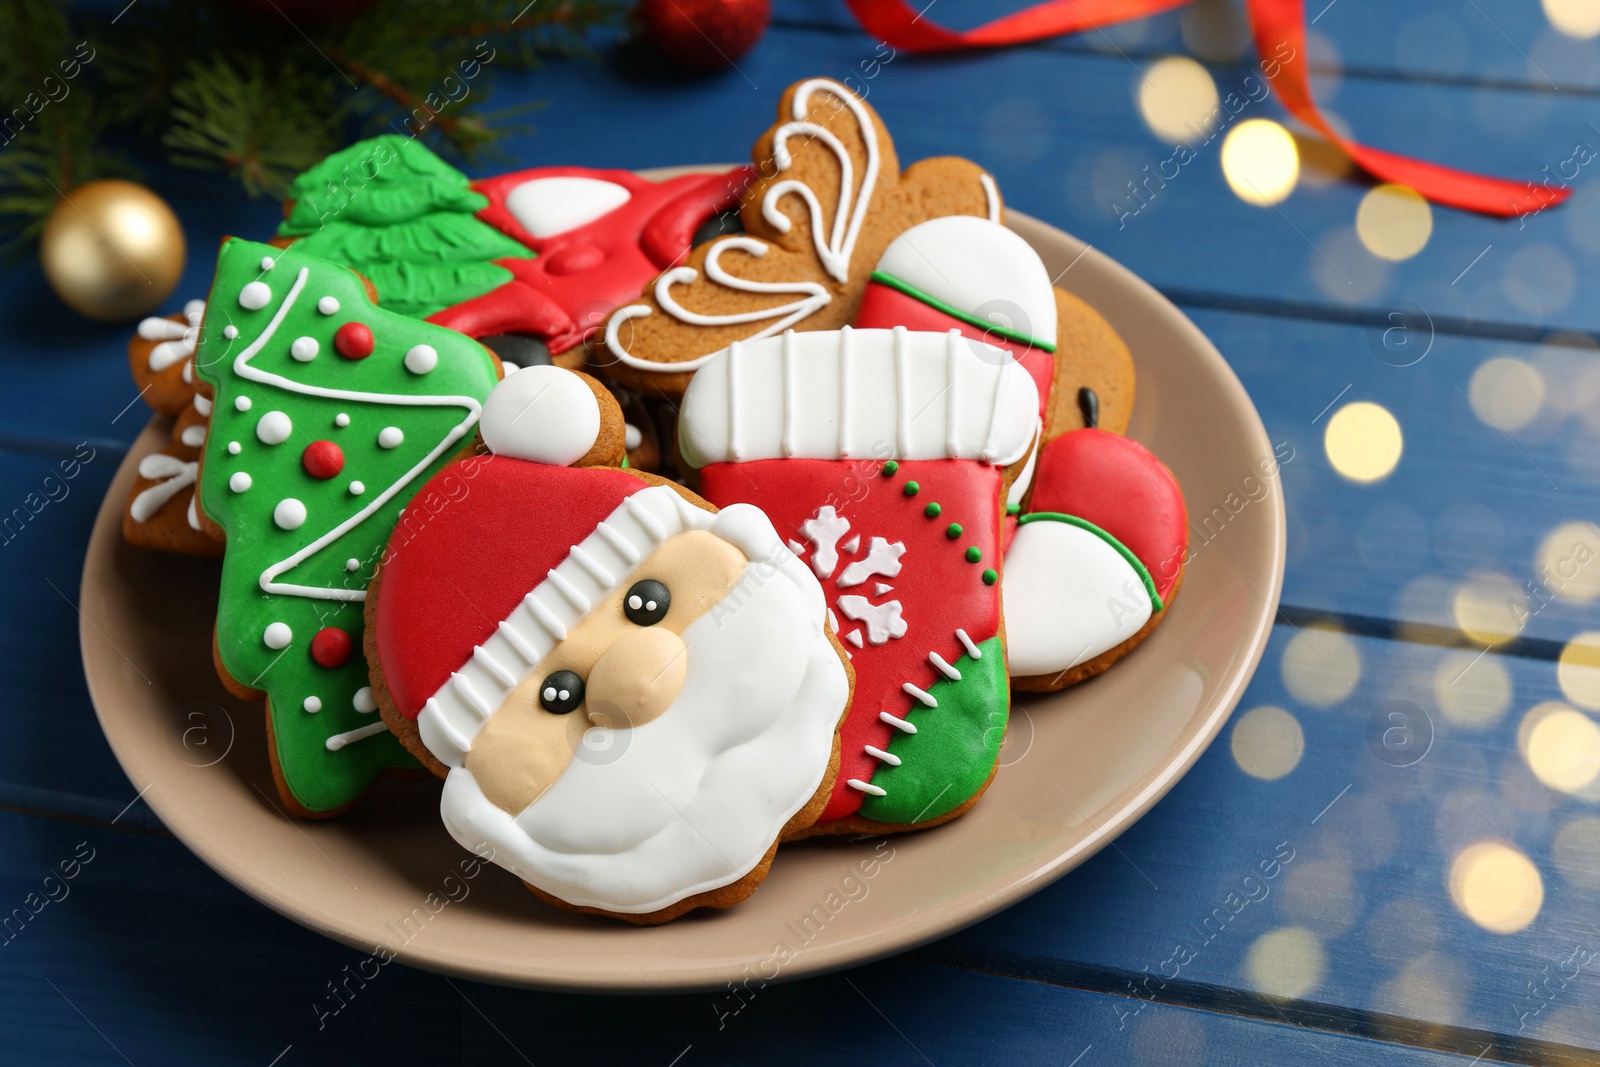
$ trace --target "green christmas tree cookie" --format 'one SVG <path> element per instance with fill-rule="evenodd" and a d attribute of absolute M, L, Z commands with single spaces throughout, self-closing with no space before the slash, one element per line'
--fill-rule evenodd
<path fill-rule="evenodd" d="M 352 267 L 374 282 L 383 307 L 418 319 L 491 291 L 514 277 L 510 272 L 492 261 L 506 257 L 533 258 L 534 253 L 474 216 L 487 205 L 487 198 L 471 190 L 467 178 L 417 141 L 391 134 L 363 141 L 330 156 L 298 177 L 290 186 L 291 211 L 278 230 L 279 238 L 295 238 L 297 249 Z"/>
<path fill-rule="evenodd" d="M 227 535 L 216 632 L 220 664 L 233 681 L 266 692 L 275 771 L 285 802 L 302 815 L 329 815 L 355 802 L 388 770 L 416 766 L 378 717 L 361 648 L 365 588 L 402 511 L 414 493 L 472 437 L 484 399 L 497 380 L 497 366 L 486 350 L 458 333 L 372 306 L 361 280 L 349 270 L 301 252 L 233 239 L 223 244 L 194 366 L 215 399 L 198 488 L 201 508 Z"/>

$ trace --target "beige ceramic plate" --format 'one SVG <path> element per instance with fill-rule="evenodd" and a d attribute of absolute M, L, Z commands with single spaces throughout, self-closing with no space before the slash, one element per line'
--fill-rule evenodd
<path fill-rule="evenodd" d="M 1169 618 L 1129 660 L 1105 676 L 1062 694 L 1018 701 L 997 780 L 975 810 L 945 828 L 879 841 L 819 841 L 784 847 L 760 890 L 738 907 L 646 929 L 562 912 L 537 902 L 511 875 L 491 867 L 466 880 L 457 866 L 466 854 L 449 838 L 437 815 L 438 782 L 385 782 L 358 810 L 330 823 L 295 822 L 280 813 L 266 755 L 262 706 L 232 700 L 216 681 L 209 654 L 218 565 L 132 550 L 120 537 L 120 516 L 140 458 L 163 443 L 165 428 L 152 424 L 134 444 L 99 513 L 83 573 L 81 638 L 89 687 L 105 733 L 135 787 L 175 835 L 214 869 L 268 907 L 367 953 L 381 944 L 409 964 L 492 982 L 572 990 L 643 991 L 710 989 L 754 972 L 771 977 L 775 950 L 783 942 L 794 958 L 776 968 L 784 979 L 846 967 L 902 951 L 973 923 L 1031 894 L 1085 861 L 1162 798 L 1218 733 L 1261 657 L 1276 609 L 1284 563 L 1284 508 L 1278 491 L 1238 513 L 1194 558 Z M 1199 330 L 1156 291 L 1104 255 L 1035 220 L 1012 212 L 1009 223 L 1038 250 L 1053 275 L 1101 311 L 1128 342 L 1138 365 L 1138 400 L 1130 433 L 1173 467 L 1193 516 L 1208 515 L 1272 452 L 1258 414 L 1228 366 Z"/>

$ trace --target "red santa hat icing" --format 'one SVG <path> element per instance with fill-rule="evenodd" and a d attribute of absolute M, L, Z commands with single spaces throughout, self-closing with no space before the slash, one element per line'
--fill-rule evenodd
<path fill-rule="evenodd" d="M 998 466 L 1011 465 L 1029 452 L 1039 429 L 1037 385 L 1010 353 L 951 331 L 939 333 L 844 327 L 837 331 L 794 332 L 749 342 L 737 342 L 698 369 L 685 394 L 679 425 L 679 444 L 684 461 L 693 466 L 774 458 L 973 459 Z"/>
<path fill-rule="evenodd" d="M 459 460 L 436 475 L 402 515 L 383 566 L 376 606 L 379 661 L 400 714 L 418 721 L 420 737 L 432 753 L 448 766 L 460 766 L 478 730 L 524 677 L 656 547 L 682 532 L 716 527 L 717 515 L 693 506 L 671 487 L 652 486 L 618 469 L 565 467 L 592 449 L 601 424 L 598 402 L 583 379 L 556 366 L 523 368 L 498 385 L 485 402 L 480 431 L 495 455 Z"/>

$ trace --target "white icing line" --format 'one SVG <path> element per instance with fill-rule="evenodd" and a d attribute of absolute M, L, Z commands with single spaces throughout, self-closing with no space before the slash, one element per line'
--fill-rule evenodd
<path fill-rule="evenodd" d="M 639 563 L 642 557 L 633 544 L 604 520 L 597 524 L 596 530 L 612 549 L 616 550 L 631 566 Z"/>
<path fill-rule="evenodd" d="M 988 220 L 997 224 L 1001 222 L 1001 204 L 996 184 L 991 176 L 985 173 L 979 175 L 979 181 L 984 191 L 987 204 Z"/>
<path fill-rule="evenodd" d="M 347 732 L 330 736 L 325 743 L 325 747 L 330 751 L 338 751 L 347 745 L 387 731 L 386 723 L 379 721 Z"/>
<path fill-rule="evenodd" d="M 513 627 L 503 620 L 497 625 L 497 630 L 523 659 L 531 666 L 536 666 L 540 659 L 538 653 L 528 641 Z"/>
<path fill-rule="evenodd" d="M 565 640 L 567 635 L 566 627 L 551 611 L 536 598 L 534 593 L 530 592 L 524 597 L 524 602 L 541 626 L 557 641 Z"/>
<path fill-rule="evenodd" d="M 639 500 L 640 494 L 634 493 L 624 498 L 624 505 L 630 514 L 647 532 L 657 542 L 664 542 L 667 537 L 666 531 L 659 522 Z M 588 610 L 587 605 L 583 610 Z"/>
<path fill-rule="evenodd" d="M 868 744 L 863 750 L 869 755 L 891 766 L 899 766 L 902 762 L 901 758 L 887 751 Z"/>
<path fill-rule="evenodd" d="M 345 601 L 365 601 L 366 589 L 317 588 L 276 581 L 277 577 L 333 543 L 384 506 L 441 455 L 450 449 L 477 421 L 481 413 L 481 403 L 469 396 L 387 394 L 311 386 L 250 366 L 249 361 L 270 341 L 305 287 L 310 269 L 302 267 L 283 301 L 262 333 L 234 359 L 233 372 L 242 379 L 281 388 L 301 395 L 403 406 L 464 408 L 468 413 L 427 455 L 358 512 L 285 559 L 267 568 L 260 576 L 259 585 L 266 593 Z"/>
<path fill-rule="evenodd" d="M 501 664 L 486 650 L 481 646 L 475 646 L 471 657 L 486 669 L 508 689 L 515 688 L 518 682 L 518 677 Z"/>
<path fill-rule="evenodd" d="M 458 672 L 452 672 L 451 681 L 459 695 L 475 711 L 479 713 L 481 719 L 487 720 L 494 710 L 477 691 L 466 677 Z"/>
<path fill-rule="evenodd" d="M 958 399 L 961 391 L 957 384 L 957 379 L 960 351 L 961 332 L 952 328 L 947 335 L 947 361 L 946 384 L 947 404 L 946 451 L 948 459 L 960 457 L 959 436 L 959 418 Z"/>
<path fill-rule="evenodd" d="M 847 785 L 871 796 L 879 797 L 887 796 L 887 792 L 882 788 L 863 781 L 858 779 L 849 779 Z"/>
<path fill-rule="evenodd" d="M 902 684 L 903 691 L 915 698 L 929 708 L 938 708 L 937 699 L 929 693 L 909 682 Z"/>
<path fill-rule="evenodd" d="M 579 546 L 573 546 L 570 553 L 577 563 L 604 587 L 609 588 L 616 584 L 616 578 L 595 559 Z"/>
<path fill-rule="evenodd" d="M 552 569 L 546 573 L 550 583 L 582 616 L 588 614 L 592 608 L 590 601 L 569 581 L 556 570 Z"/>
<path fill-rule="evenodd" d="M 938 670 L 948 678 L 955 681 L 959 681 L 963 678 L 961 672 L 936 652 L 929 651 L 929 660 Z"/>
<path fill-rule="evenodd" d="M 907 734 L 917 734 L 917 728 L 911 723 L 894 715 L 887 711 L 882 711 L 879 716 L 880 720 Z"/>
<path fill-rule="evenodd" d="M 902 326 L 894 326 L 893 331 L 893 356 L 895 376 L 896 429 L 897 435 L 898 455 L 910 455 L 909 400 L 907 393 L 907 330 Z"/>
<path fill-rule="evenodd" d="M 840 459 L 849 458 L 849 422 L 850 414 L 848 401 L 851 392 L 849 374 L 850 355 L 852 344 L 852 328 L 847 325 L 840 327 L 838 348 L 839 366 L 839 453 Z"/>
<path fill-rule="evenodd" d="M 955 631 L 955 635 L 964 647 L 968 655 L 975 660 L 982 659 L 982 651 L 971 639 L 967 634 L 964 629 L 958 628 Z"/>
<path fill-rule="evenodd" d="M 449 719 L 435 698 L 431 697 L 424 704 L 423 713 L 419 714 L 418 721 L 421 722 L 424 714 L 428 715 L 428 721 L 436 728 L 442 731 L 451 745 L 463 755 L 470 751 L 471 739 L 460 732 Z"/>
<path fill-rule="evenodd" d="M 136 522 L 145 523 L 186 487 L 195 484 L 198 468 L 197 462 L 186 462 L 162 453 L 153 453 L 143 458 L 138 467 L 140 477 L 154 480 L 155 484 L 140 492 L 130 504 L 129 515 Z"/>

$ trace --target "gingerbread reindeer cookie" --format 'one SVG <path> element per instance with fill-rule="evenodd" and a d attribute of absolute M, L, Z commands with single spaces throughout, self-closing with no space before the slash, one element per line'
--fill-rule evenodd
<path fill-rule="evenodd" d="M 634 387 L 673 397 L 684 392 L 690 373 L 732 342 L 771 336 L 787 330 L 832 330 L 853 320 L 869 275 L 888 244 L 901 232 L 929 218 L 960 214 L 999 218 L 1001 202 L 992 178 L 976 164 L 952 156 L 923 160 L 902 171 L 891 138 L 875 110 L 838 82 L 815 77 L 790 86 L 779 103 L 779 119 L 756 144 L 753 153 L 757 176 L 745 193 L 741 213 L 744 233 L 718 237 L 697 246 L 686 262 L 659 275 L 638 302 L 624 305 L 611 315 L 603 338 L 595 346 L 595 364 L 606 374 Z"/>
<path fill-rule="evenodd" d="M 853 677 L 829 624 L 819 579 L 783 545 L 767 516 L 749 504 L 716 509 L 679 486 L 619 466 L 624 446 L 622 412 L 594 379 L 554 366 L 524 368 L 498 386 L 484 406 L 481 452 L 462 456 L 433 480 L 469 484 L 472 490 L 421 523 L 402 517 L 371 589 L 367 629 L 373 688 L 390 727 L 445 781 L 440 813 L 455 840 L 506 867 L 549 903 L 647 924 L 666 921 L 697 907 L 727 907 L 745 898 L 765 876 L 780 840 L 810 828 L 831 794 L 840 757 L 837 731 L 850 699 Z"/>

